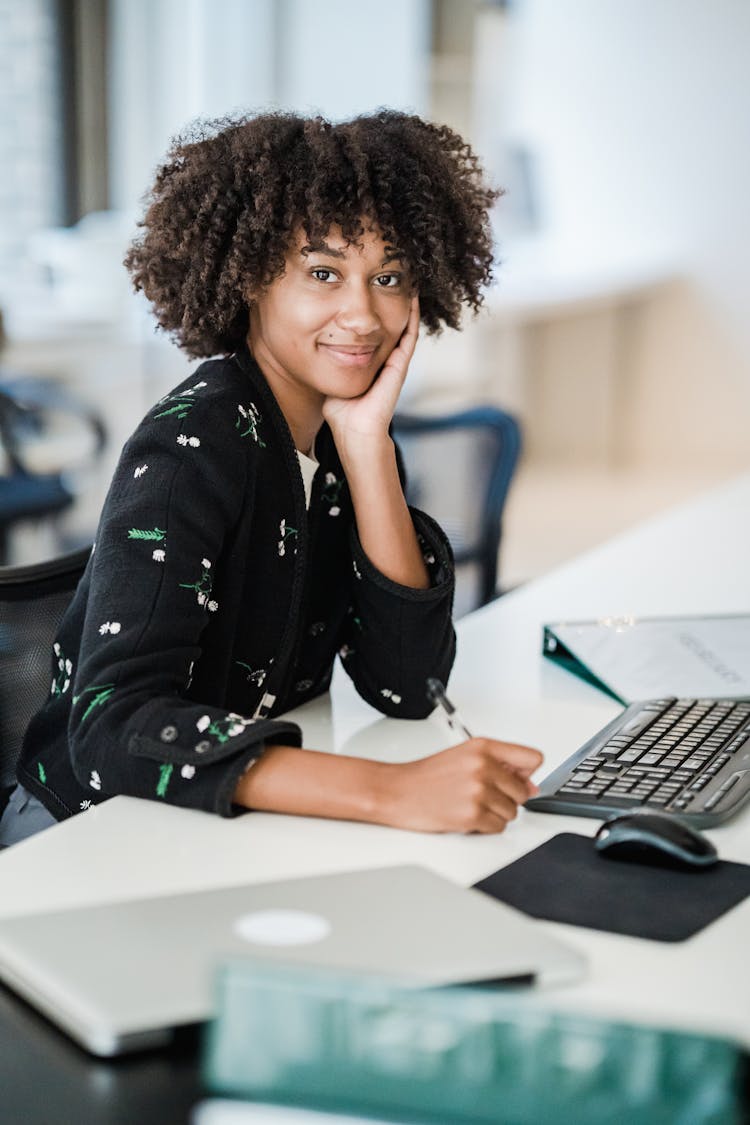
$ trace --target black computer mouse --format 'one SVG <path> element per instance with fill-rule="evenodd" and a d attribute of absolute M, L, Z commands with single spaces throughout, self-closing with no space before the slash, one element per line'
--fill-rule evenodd
<path fill-rule="evenodd" d="M 593 840 L 596 848 L 604 857 L 650 865 L 692 870 L 710 867 L 718 861 L 718 854 L 715 847 L 703 834 L 677 818 L 666 813 L 648 810 L 635 810 L 604 821 Z"/>

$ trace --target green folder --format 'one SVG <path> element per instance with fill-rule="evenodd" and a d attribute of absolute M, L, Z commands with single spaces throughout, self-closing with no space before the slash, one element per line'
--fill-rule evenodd
<path fill-rule="evenodd" d="M 480 1125 L 727 1125 L 741 1123 L 741 1057 L 737 1046 L 720 1038 L 565 1014 L 530 1004 L 511 991 L 464 986 L 441 989 L 413 989 L 387 979 L 242 960 L 228 963 L 220 973 L 218 1015 L 210 1027 L 205 1048 L 205 1080 L 210 1091 L 218 1095 L 402 1121 Z"/>

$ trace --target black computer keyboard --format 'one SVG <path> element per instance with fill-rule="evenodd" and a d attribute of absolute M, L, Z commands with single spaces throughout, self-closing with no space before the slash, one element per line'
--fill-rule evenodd
<path fill-rule="evenodd" d="M 633 703 L 540 784 L 540 793 L 525 804 L 528 809 L 604 819 L 640 806 L 676 814 L 699 827 L 715 825 L 731 817 L 750 797 L 750 700 L 672 698 Z"/>

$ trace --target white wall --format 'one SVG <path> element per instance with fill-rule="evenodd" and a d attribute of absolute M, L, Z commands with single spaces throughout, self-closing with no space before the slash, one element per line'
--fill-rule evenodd
<path fill-rule="evenodd" d="M 130 211 L 147 188 L 172 136 L 197 117 L 221 116 L 231 111 L 281 108 L 321 112 L 335 119 L 385 105 L 424 111 L 427 99 L 427 60 L 430 24 L 428 0 L 380 0 L 376 10 L 369 0 L 171 0 L 112 0 L 110 145 L 112 206 Z"/>
<path fill-rule="evenodd" d="M 631 450 L 634 456 L 657 458 L 662 455 L 750 461 L 750 203 L 750 4 L 743 0 L 522 0 L 513 9 L 503 85 L 511 100 L 506 112 L 510 132 L 532 146 L 538 159 L 541 216 L 545 229 L 572 254 L 586 255 L 591 247 L 658 246 L 673 262 L 679 282 L 654 303 L 631 346 L 637 349 L 637 416 Z"/>

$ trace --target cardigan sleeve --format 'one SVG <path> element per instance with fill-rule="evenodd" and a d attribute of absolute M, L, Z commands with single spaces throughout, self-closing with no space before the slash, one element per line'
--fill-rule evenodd
<path fill-rule="evenodd" d="M 95 548 L 77 666 L 73 671 L 72 702 L 68 731 L 72 765 L 78 781 L 101 796 L 119 794 L 164 799 L 171 803 L 229 815 L 237 811 L 231 800 L 238 778 L 270 741 L 301 745 L 301 730 L 293 723 L 252 718 L 195 702 L 189 698 L 192 669 L 201 652 L 202 637 L 212 615 L 220 611 L 217 591 L 223 588 L 217 569 L 226 535 L 253 494 L 247 483 L 252 467 L 254 433 L 249 425 L 237 426 L 226 399 L 212 399 L 210 391 L 193 399 L 184 413 L 172 410 L 169 402 L 142 425 L 125 448 L 107 498 Z"/>
<path fill-rule="evenodd" d="M 372 564 L 362 548 L 355 527 L 351 537 L 353 579 L 351 608 L 347 620 L 345 640 L 340 652 L 343 663 L 361 697 L 388 716 L 417 719 L 426 717 L 435 707 L 426 696 L 426 679 L 433 676 L 446 683 L 455 658 L 456 642 L 452 621 L 454 570 L 452 554 L 447 538 L 437 524 L 426 514 L 412 508 L 411 514 L 431 580 L 429 589 L 417 589 L 401 585 L 387 578 Z"/>

